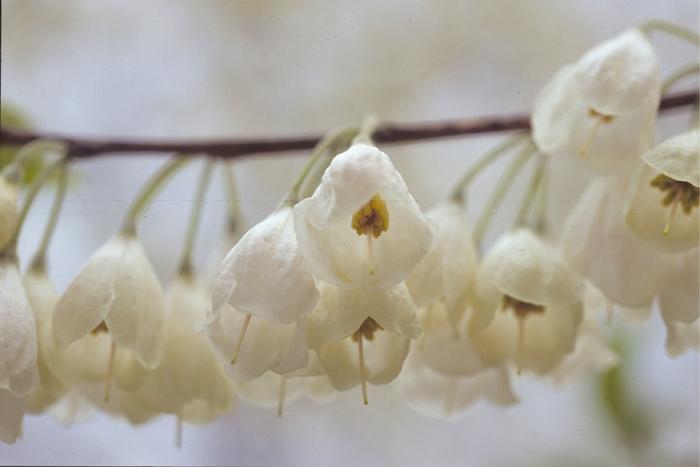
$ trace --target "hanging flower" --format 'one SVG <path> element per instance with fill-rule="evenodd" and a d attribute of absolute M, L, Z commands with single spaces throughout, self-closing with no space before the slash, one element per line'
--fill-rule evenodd
<path fill-rule="evenodd" d="M 637 172 L 631 188 L 625 214 L 626 223 L 632 231 L 655 248 L 664 252 L 681 251 L 698 246 L 700 235 L 699 225 L 700 185 L 700 130 L 694 129 L 665 141 L 643 155 L 644 164 Z"/>
<path fill-rule="evenodd" d="M 222 263 L 214 285 L 212 308 L 215 315 L 227 304 L 244 313 L 266 320 L 281 324 L 290 324 L 308 315 L 317 304 L 319 295 L 312 276 L 304 267 L 294 231 L 292 211 L 291 207 L 282 207 L 248 231 L 228 253 Z"/>
<path fill-rule="evenodd" d="M 476 284 L 476 303 L 474 313 L 470 320 L 470 330 L 475 346 L 487 363 L 498 364 L 507 361 L 515 363 L 519 369 L 527 369 L 541 375 L 546 374 L 574 349 L 577 330 L 583 316 L 583 284 L 580 278 L 569 268 L 556 250 L 547 246 L 528 230 L 522 229 L 505 235 L 487 252 L 477 273 Z"/>
<path fill-rule="evenodd" d="M 659 288 L 659 308 L 667 330 L 666 350 L 669 355 L 674 357 L 682 354 L 689 348 L 699 349 L 699 331 L 700 323 L 698 319 L 700 312 L 700 282 L 699 265 L 700 261 L 699 250 L 695 249 L 679 254 L 665 256 Z"/>
<path fill-rule="evenodd" d="M 424 335 L 417 345 L 413 345 L 402 371 L 398 378 L 398 388 L 407 404 L 424 415 L 439 418 L 449 418 L 459 415 L 480 399 L 487 400 L 498 405 L 512 405 L 518 401 L 513 393 L 507 369 L 503 366 L 491 366 L 486 364 L 474 347 L 463 328 L 467 321 L 463 321 L 459 328 L 461 332 L 456 336 L 446 308 L 443 304 L 437 303 L 424 310 L 422 316 Z"/>
<path fill-rule="evenodd" d="M 582 56 L 576 63 L 562 67 L 545 86 L 535 100 L 532 116 L 533 137 L 540 151 L 547 154 L 566 154 L 575 157 L 583 162 L 592 170 L 599 173 L 619 173 L 634 166 L 638 162 L 639 156 L 649 146 L 653 133 L 653 126 L 660 97 L 660 71 L 654 51 L 645 35 L 637 29 L 632 29 L 595 47 Z"/>
<path fill-rule="evenodd" d="M 467 304 L 469 285 L 476 267 L 477 256 L 472 237 L 469 223 L 464 207 L 454 202 L 447 202 L 437 206 L 425 215 L 431 221 L 434 229 L 434 241 L 429 253 L 408 276 L 406 284 L 417 307 L 425 307 L 438 302 L 444 302 L 450 322 L 455 329 L 464 313 Z"/>
<path fill-rule="evenodd" d="M 0 389 L 0 441 L 8 444 L 12 444 L 16 441 L 20 434 L 22 429 L 22 423 L 25 410 L 25 398 L 16 397 L 13 393 L 6 389 Z"/>
<path fill-rule="evenodd" d="M 334 158 L 323 176 L 320 184 L 312 196 L 298 203 L 294 208 L 295 225 L 300 248 L 305 260 L 316 278 L 345 288 L 364 287 L 389 287 L 400 283 L 430 250 L 432 237 L 431 228 L 410 194 L 402 177 L 396 170 L 386 154 L 373 146 L 357 143 Z"/>
<path fill-rule="evenodd" d="M 0 249 L 6 246 L 15 231 L 19 217 L 19 213 L 17 208 L 18 196 L 18 189 L 17 184 L 10 181 L 9 177 L 5 176 L 4 170 L 0 175 Z"/>
<path fill-rule="evenodd" d="M 207 293 L 196 285 L 193 278 L 189 276 L 178 276 L 166 293 L 166 315 L 164 329 L 164 357 L 157 369 L 148 372 L 144 381 L 136 391 L 136 398 L 141 406 L 151 412 L 175 414 L 185 421 L 191 423 L 206 423 L 231 409 L 233 402 L 233 394 L 231 384 L 209 344 L 207 337 L 197 332 L 204 324 L 208 303 Z"/>
<path fill-rule="evenodd" d="M 58 302 L 53 319 L 53 335 L 58 349 L 65 349 L 72 343 L 95 332 L 106 331 L 116 344 L 131 351 L 141 364 L 148 368 L 155 368 L 161 360 L 162 326 L 165 307 L 162 289 L 141 244 L 134 235 L 121 233 L 104 244 L 86 263 Z"/>
<path fill-rule="evenodd" d="M 39 375 L 37 365 L 37 346 L 36 327 L 34 317 L 18 272 L 16 263 L 9 259 L 0 257 L 0 322 L 2 326 L 0 330 L 0 389 L 8 389 L 14 396 L 19 397 L 25 396 L 35 389 L 39 381 Z"/>

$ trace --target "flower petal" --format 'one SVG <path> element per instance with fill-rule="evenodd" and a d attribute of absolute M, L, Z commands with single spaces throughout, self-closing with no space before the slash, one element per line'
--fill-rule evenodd
<path fill-rule="evenodd" d="M 659 308 L 665 321 L 676 321 L 688 324 L 697 321 L 700 311 L 700 280 L 699 269 L 700 257 L 697 248 L 683 254 L 669 255 L 664 258 L 665 262 L 659 288 Z"/>
<path fill-rule="evenodd" d="M 23 398 L 17 397 L 7 389 L 0 389 L 0 441 L 9 444 L 13 444 L 17 439 L 21 432 L 25 403 Z"/>
<path fill-rule="evenodd" d="M 642 157 L 643 161 L 657 171 L 662 173 L 673 179 L 688 182 L 696 187 L 700 187 L 700 157 L 697 156 L 700 152 L 700 129 L 696 128 L 671 138 L 663 142 L 644 154 Z"/>

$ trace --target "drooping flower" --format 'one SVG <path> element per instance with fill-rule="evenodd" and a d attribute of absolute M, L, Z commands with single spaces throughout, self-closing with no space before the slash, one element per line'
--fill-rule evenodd
<path fill-rule="evenodd" d="M 424 310 L 422 319 L 424 335 L 418 343 L 412 347 L 403 369 L 397 380 L 400 393 L 407 404 L 420 413 L 437 418 L 449 418 L 459 415 L 480 399 L 487 400 L 498 405 L 511 405 L 518 401 L 513 393 L 508 372 L 504 366 L 490 366 L 484 362 L 468 337 L 465 328 L 466 320 L 459 325 L 459 334 L 455 337 L 454 326 L 450 321 L 446 308 L 442 303 L 437 303 Z"/>
<path fill-rule="evenodd" d="M 39 375 L 37 365 L 37 346 L 36 327 L 33 313 L 28 300 L 15 262 L 7 258 L 0 257 L 0 321 L 1 325 L 0 330 L 0 389 L 8 389 L 14 396 L 19 397 L 25 396 L 35 389 L 39 381 Z"/>
<path fill-rule="evenodd" d="M 619 173 L 636 165 L 642 152 L 647 149 L 653 136 L 653 125 L 660 97 L 660 71 L 654 51 L 645 35 L 637 29 L 633 29 L 600 44 L 587 52 L 576 63 L 563 66 L 544 87 L 534 102 L 532 117 L 533 137 L 540 151 L 546 154 L 563 154 L 574 156 L 583 162 L 592 170 L 599 173 Z"/>
<path fill-rule="evenodd" d="M 17 226 L 19 215 L 17 206 L 18 198 L 18 189 L 17 184 L 12 182 L 9 177 L 5 176 L 4 170 L 0 175 L 0 250 L 5 246 L 11 238 Z"/>
<path fill-rule="evenodd" d="M 628 227 L 637 235 L 656 249 L 665 252 L 681 251 L 698 246 L 700 235 L 699 225 L 700 187 L 700 131 L 696 128 L 665 141 L 643 155 L 644 164 L 638 170 L 631 185 L 625 212 L 625 219 Z"/>
<path fill-rule="evenodd" d="M 156 368 L 162 356 L 162 326 L 165 307 L 162 289 L 139 240 L 132 234 L 120 233 L 102 246 L 86 263 L 58 302 L 53 319 L 53 336 L 59 350 L 68 348 L 70 344 L 97 331 L 105 330 L 117 345 L 131 351 L 145 368 Z"/>
<path fill-rule="evenodd" d="M 438 205 L 425 215 L 432 223 L 434 230 L 434 241 L 430 251 L 408 276 L 406 284 L 417 307 L 422 308 L 438 302 L 444 302 L 451 325 L 456 328 L 465 311 L 469 287 L 477 262 L 477 256 L 472 237 L 469 223 L 464 207 L 454 201 Z"/>
<path fill-rule="evenodd" d="M 144 381 L 138 388 L 135 396 L 139 404 L 150 412 L 174 414 L 189 423 L 205 423 L 212 420 L 231 409 L 233 402 L 233 391 L 229 380 L 214 353 L 206 336 L 196 331 L 203 327 L 208 307 L 208 294 L 197 285 L 192 277 L 180 275 L 171 285 L 166 293 L 166 313 L 164 329 L 164 355 L 160 365 L 155 370 L 148 372 Z"/>
<path fill-rule="evenodd" d="M 256 318 L 261 318 L 280 324 L 290 324 L 308 315 L 317 304 L 319 295 L 312 275 L 305 269 L 295 235 L 292 211 L 291 207 L 282 207 L 249 230 L 228 253 L 222 263 L 214 285 L 212 304 L 212 310 L 215 315 L 227 305 Z"/>
<path fill-rule="evenodd" d="M 547 246 L 529 230 L 520 229 L 503 236 L 486 254 L 477 273 L 475 290 L 476 298 L 473 315 L 470 320 L 470 332 L 475 346 L 487 363 L 498 364 L 508 361 L 517 365 L 519 369 L 526 369 L 541 375 L 546 374 L 574 349 L 578 326 L 583 316 L 583 282 L 566 264 L 564 260 L 555 249 Z"/>
<path fill-rule="evenodd" d="M 330 284 L 321 283 L 321 300 L 317 308 L 309 317 L 306 329 L 306 336 L 309 348 L 315 349 L 332 386 L 337 390 L 344 391 L 361 384 L 366 403 L 366 383 L 377 384 L 387 384 L 398 376 L 410 346 L 410 340 L 419 337 L 421 332 L 414 304 L 404 283 L 388 288 L 364 288 L 350 289 L 340 288 Z"/>
<path fill-rule="evenodd" d="M 700 261 L 699 250 L 696 248 L 683 253 L 665 256 L 659 288 L 659 307 L 662 317 L 667 329 L 666 349 L 668 354 L 673 357 L 680 355 L 690 348 L 697 350 L 700 348 L 699 328 L 700 324 L 698 317 L 700 313 L 700 280 L 699 265 Z"/>
<path fill-rule="evenodd" d="M 431 228 L 409 192 L 403 179 L 393 166 L 387 155 L 374 146 L 358 143 L 334 158 L 323 176 L 320 184 L 312 196 L 298 203 L 294 208 L 295 227 L 300 248 L 307 264 L 316 278 L 343 288 L 368 287 L 389 287 L 400 283 L 429 251 L 432 239 Z"/>

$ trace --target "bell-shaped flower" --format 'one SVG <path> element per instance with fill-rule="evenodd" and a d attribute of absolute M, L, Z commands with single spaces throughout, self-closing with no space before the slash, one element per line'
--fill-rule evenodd
<path fill-rule="evenodd" d="M 420 413 L 437 418 L 449 418 L 459 415 L 479 400 L 487 400 L 498 405 L 511 405 L 518 401 L 513 393 L 508 372 L 504 366 L 490 366 L 485 363 L 462 328 L 466 325 L 466 321 L 461 322 L 459 335 L 455 336 L 445 305 L 437 304 L 425 310 L 422 318 L 424 335 L 417 345 L 413 345 L 402 371 L 397 380 L 399 390 L 406 403 Z"/>
<path fill-rule="evenodd" d="M 155 370 L 148 372 L 144 382 L 138 387 L 135 397 L 142 406 L 149 411 L 176 415 L 186 422 L 193 423 L 205 423 L 230 410 L 233 403 L 233 393 L 231 384 L 209 343 L 207 336 L 197 331 L 202 328 L 205 322 L 209 299 L 206 292 L 199 287 L 191 276 L 179 275 L 166 292 L 166 313 L 164 329 L 164 355 L 160 364 Z"/>
<path fill-rule="evenodd" d="M 664 257 L 664 264 L 660 282 L 658 299 L 660 312 L 667 329 L 666 349 L 668 354 L 674 357 L 684 353 L 686 349 L 691 348 L 698 350 L 698 334 L 700 307 L 700 282 L 699 265 L 700 261 L 699 250 L 696 248 L 689 251 Z"/>
<path fill-rule="evenodd" d="M 130 350 L 146 368 L 156 368 L 161 358 L 163 317 L 165 310 L 164 298 L 161 286 L 139 240 L 132 234 L 120 233 L 98 249 L 83 267 L 58 302 L 53 319 L 53 335 L 58 349 L 66 349 L 71 343 L 88 335 L 95 330 L 104 328 L 118 346 Z"/>
<path fill-rule="evenodd" d="M 308 361 L 308 353 L 304 332 L 305 319 L 289 324 L 283 324 L 236 310 L 228 304 L 224 304 L 210 318 L 207 328 L 210 341 L 221 361 L 225 363 L 226 373 L 235 381 L 248 381 L 259 377 L 269 370 L 279 374 L 284 374 L 305 367 Z"/>
<path fill-rule="evenodd" d="M 528 369 L 540 375 L 546 374 L 574 349 L 578 326 L 583 316 L 583 281 L 566 264 L 564 260 L 555 249 L 546 245 L 527 229 L 521 229 L 505 235 L 486 253 L 477 273 L 475 290 L 476 296 L 474 313 L 470 320 L 470 330 L 475 346 L 487 363 L 498 364 L 508 361 L 515 363 L 519 369 Z"/>
<path fill-rule="evenodd" d="M 540 151 L 546 154 L 561 154 L 575 157 L 596 173 L 619 173 L 635 166 L 641 153 L 648 148 L 653 136 L 653 127 L 660 96 L 660 71 L 655 54 L 648 40 L 641 31 L 632 29 L 593 48 L 573 64 L 563 66 L 542 89 L 535 101 L 532 114 L 532 124 L 533 138 Z"/>
<path fill-rule="evenodd" d="M 0 441 L 9 444 L 13 444 L 19 436 L 22 430 L 22 423 L 25 410 L 25 398 L 16 397 L 13 393 L 6 389 L 0 389 Z"/>
<path fill-rule="evenodd" d="M 366 383 L 378 385 L 390 383 L 397 377 L 408 353 L 411 339 L 419 338 L 421 332 L 415 306 L 404 283 L 388 288 L 371 288 L 343 289 L 327 283 L 321 283 L 321 300 L 317 308 L 309 317 L 306 330 L 306 335 L 309 348 L 315 349 L 332 385 L 336 390 L 343 391 L 362 384 L 366 404 Z"/>
<path fill-rule="evenodd" d="M 393 166 L 387 155 L 374 146 L 357 143 L 334 158 L 323 176 L 320 184 L 312 196 L 298 203 L 294 208 L 295 225 L 300 248 L 309 267 L 316 278 L 345 288 L 366 287 L 390 287 L 401 282 L 429 251 L 432 238 L 431 228 L 410 193 L 402 177 Z"/>
<path fill-rule="evenodd" d="M 630 229 L 654 248 L 663 252 L 675 252 L 697 247 L 700 240 L 700 215 L 700 132 L 697 128 L 665 141 L 643 155 L 644 164 L 638 170 L 630 187 L 625 213 L 625 220 Z"/>
<path fill-rule="evenodd" d="M 39 381 L 39 375 L 37 365 L 37 343 L 35 319 L 27 297 L 15 262 L 6 258 L 0 258 L 0 321 L 1 325 L 0 330 L 0 389 L 7 389 L 14 395 L 18 397 L 25 396 L 35 389 Z"/>
<path fill-rule="evenodd" d="M 451 325 L 456 328 L 464 313 L 467 304 L 469 287 L 477 262 L 477 256 L 468 219 L 464 207 L 455 201 L 440 204 L 425 214 L 433 226 L 434 238 L 432 248 L 426 257 L 415 267 L 406 280 L 406 284 L 417 307 L 426 307 L 438 302 L 444 302 Z"/>
<path fill-rule="evenodd" d="M 5 176 L 3 171 L 0 175 L 0 250 L 5 246 L 11 238 L 17 226 L 19 215 L 17 205 L 19 192 L 17 184 L 12 182 L 9 177 Z"/>
<path fill-rule="evenodd" d="M 623 182 L 617 178 L 597 178 L 591 180 L 566 220 L 561 236 L 560 249 L 571 265 L 601 291 L 613 303 L 628 307 L 649 307 L 656 295 L 660 266 L 660 256 L 647 248 L 625 225 L 623 215 Z"/>
<path fill-rule="evenodd" d="M 58 378 L 49 362 L 51 358 L 50 354 L 55 351 L 52 332 L 52 319 L 54 310 L 59 298 L 59 294 L 43 268 L 30 268 L 23 277 L 23 283 L 29 303 L 34 313 L 38 343 L 37 361 L 39 374 L 39 385 L 30 395 L 27 399 L 27 410 L 31 413 L 40 413 L 46 410 L 64 395 L 65 387 Z"/>
<path fill-rule="evenodd" d="M 292 209 L 287 206 L 279 209 L 249 230 L 228 253 L 222 263 L 213 287 L 212 309 L 215 315 L 227 304 L 243 313 L 252 315 L 258 318 L 280 324 L 291 324 L 309 314 L 317 304 L 319 295 L 315 285 L 313 276 L 305 269 L 294 229 Z"/>

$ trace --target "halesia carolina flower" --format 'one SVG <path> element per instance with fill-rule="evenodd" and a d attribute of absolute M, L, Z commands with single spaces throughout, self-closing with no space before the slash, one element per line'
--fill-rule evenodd
<path fill-rule="evenodd" d="M 9 177 L 5 176 L 4 173 L 0 173 L 0 250 L 4 247 L 11 238 L 17 226 L 19 215 L 17 207 L 18 195 L 18 189 L 17 185 L 9 180 Z"/>
<path fill-rule="evenodd" d="M 101 247 L 86 263 L 58 302 L 53 318 L 53 335 L 58 349 L 66 349 L 71 343 L 91 334 L 106 331 L 117 346 L 130 350 L 145 368 L 154 368 L 159 364 L 161 357 L 163 319 L 165 308 L 163 292 L 151 265 L 139 241 L 134 235 L 121 233 L 114 237 Z"/>
<path fill-rule="evenodd" d="M 649 307 L 657 292 L 661 260 L 660 256 L 645 245 L 626 227 L 623 216 L 623 180 L 616 178 L 596 178 L 591 180 L 566 220 L 561 236 L 560 248 L 570 265 L 585 277 L 612 302 L 627 307 Z"/>
<path fill-rule="evenodd" d="M 625 214 L 625 219 L 628 226 L 635 234 L 647 242 L 654 248 L 663 252 L 676 252 L 699 246 L 700 228 L 700 130 L 694 129 L 667 140 L 644 154 L 642 158 L 644 163 L 637 172 L 631 190 Z"/>
<path fill-rule="evenodd" d="M 164 356 L 159 367 L 148 373 L 144 382 L 136 391 L 136 398 L 142 406 L 152 412 L 175 414 L 185 421 L 191 423 L 204 423 L 212 420 L 232 407 L 233 395 L 231 384 L 208 341 L 207 336 L 196 331 L 204 326 L 208 304 L 208 294 L 200 288 L 191 276 L 179 276 L 166 292 L 166 315 L 164 329 Z"/>
<path fill-rule="evenodd" d="M 653 133 L 653 125 L 660 97 L 660 71 L 654 51 L 645 35 L 640 30 L 632 29 L 595 47 L 585 54 L 576 63 L 563 66 L 545 86 L 536 99 L 532 115 L 533 138 L 541 152 L 548 154 L 565 154 L 575 157 L 598 174 L 619 173 L 635 166 L 641 153 L 649 147 Z"/>
<path fill-rule="evenodd" d="M 241 312 L 226 304 L 214 313 L 206 327 L 212 345 L 220 359 L 225 363 L 226 373 L 235 381 L 249 381 L 259 377 L 269 370 L 279 374 L 289 373 L 306 366 L 308 361 L 308 351 L 304 335 L 304 320 L 289 324 L 283 324 L 263 318 L 251 318 L 251 314 Z"/>
<path fill-rule="evenodd" d="M 0 389 L 0 441 L 8 444 L 12 444 L 16 441 L 20 434 L 22 429 L 22 423 L 25 410 L 25 398 L 19 398 L 7 389 Z"/>
<path fill-rule="evenodd" d="M 59 299 L 59 295 L 43 268 L 30 268 L 23 277 L 23 284 L 35 318 L 38 341 L 38 356 L 37 360 L 40 380 L 38 386 L 27 399 L 27 410 L 31 413 L 39 413 L 43 412 L 60 399 L 64 394 L 65 388 L 56 375 L 49 362 L 51 358 L 50 354 L 55 351 L 52 333 L 52 318 L 55 307 Z"/>
<path fill-rule="evenodd" d="M 474 312 L 470 320 L 470 330 L 475 346 L 487 363 L 496 364 L 509 361 L 517 365 L 519 369 L 526 369 L 544 376 L 574 349 L 578 326 L 583 316 L 583 281 L 568 266 L 556 250 L 546 245 L 529 230 L 521 229 L 505 235 L 486 254 L 477 274 L 475 291 L 476 301 Z"/>
<path fill-rule="evenodd" d="M 344 289 L 328 284 L 321 284 L 321 300 L 317 308 L 309 317 L 306 330 L 306 335 L 309 348 L 315 349 L 332 386 L 337 390 L 343 391 L 362 384 L 365 403 L 367 403 L 366 384 L 388 384 L 398 376 L 410 346 L 410 339 L 418 338 L 421 332 L 414 304 L 405 285 L 401 284 L 390 288 L 370 288 Z"/>
<path fill-rule="evenodd" d="M 304 268 L 295 233 L 291 207 L 282 207 L 248 231 L 230 251 L 222 262 L 218 275 L 214 283 L 212 309 L 215 315 L 227 304 L 241 312 L 255 317 L 252 321 L 262 319 L 281 324 L 291 324 L 309 314 L 317 304 L 319 295 L 312 275 Z"/>
<path fill-rule="evenodd" d="M 35 389 L 39 381 L 39 375 L 37 365 L 37 346 L 36 327 L 33 313 L 24 290 L 17 267 L 16 263 L 6 258 L 0 258 L 0 322 L 2 326 L 0 330 L 0 389 L 8 389 L 14 396 L 19 397 L 25 396 Z"/>
<path fill-rule="evenodd" d="M 426 214 L 434 229 L 434 240 L 431 250 L 408 276 L 406 284 L 417 307 L 425 307 L 438 302 L 444 303 L 451 324 L 456 328 L 463 315 L 467 304 L 469 287 L 477 262 L 477 256 L 472 237 L 469 223 L 464 207 L 454 202 L 447 202 L 437 206 Z"/>
<path fill-rule="evenodd" d="M 518 401 L 513 393 L 508 372 L 504 366 L 490 366 L 484 362 L 468 337 L 464 327 L 466 320 L 460 325 L 458 337 L 454 333 L 454 327 L 448 320 L 448 312 L 443 304 L 435 304 L 423 312 L 424 335 L 418 343 L 412 347 L 403 370 L 397 380 L 399 389 L 404 400 L 419 413 L 438 418 L 450 418 L 462 414 L 469 407 L 481 399 L 486 400 L 498 405 L 512 405 Z"/>
<path fill-rule="evenodd" d="M 666 349 L 668 354 L 673 357 L 680 355 L 690 348 L 696 350 L 700 348 L 700 343 L 699 333 L 700 323 L 698 319 L 700 312 L 700 282 L 699 265 L 700 261 L 699 250 L 695 249 L 679 254 L 669 255 L 664 258 L 664 266 L 659 289 L 659 307 L 662 317 L 667 329 Z"/>
<path fill-rule="evenodd" d="M 409 192 L 403 179 L 393 166 L 387 155 L 375 147 L 367 144 L 355 144 L 346 151 L 336 156 L 324 174 L 320 184 L 312 196 L 298 203 L 294 208 L 295 225 L 300 248 L 309 267 L 316 278 L 343 288 L 368 287 L 389 287 L 400 283 L 429 251 L 432 239 L 431 228 Z"/>

